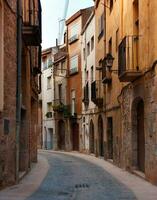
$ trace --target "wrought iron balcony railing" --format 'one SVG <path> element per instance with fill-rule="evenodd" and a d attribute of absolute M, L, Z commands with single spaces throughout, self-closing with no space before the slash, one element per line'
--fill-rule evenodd
<path fill-rule="evenodd" d="M 102 91 L 102 82 L 100 80 L 92 82 L 91 87 L 91 99 L 98 107 L 102 107 L 103 105 L 103 99 L 102 94 L 103 96 Z"/>
<path fill-rule="evenodd" d="M 41 8 L 41 4 L 40 0 L 23 0 L 22 3 L 22 7 L 23 27 L 22 34 L 23 32 L 23 38 L 25 42 L 26 45 L 31 46 L 39 46 L 41 43 L 41 37 L 42 39 L 41 32 L 42 34 L 41 28 L 42 24 L 41 23 L 41 12 L 42 12 Z"/>
<path fill-rule="evenodd" d="M 52 112 L 47 112 L 46 115 L 47 118 L 52 118 Z"/>
<path fill-rule="evenodd" d="M 138 59 L 139 57 L 138 51 L 139 41 L 139 36 L 134 36 L 134 35 L 132 36 L 128 36 L 124 37 L 124 38 L 120 44 L 118 50 L 118 66 L 119 78 L 121 82 L 130 82 L 134 80 L 143 74 L 142 73 L 141 71 L 140 71 Z"/>
<path fill-rule="evenodd" d="M 54 101 L 53 99 L 52 107 L 54 112 L 64 112 L 65 107 L 64 100 L 62 99 L 55 99 Z"/>
<path fill-rule="evenodd" d="M 87 105 L 89 104 L 89 86 L 88 81 L 83 89 L 83 98 L 82 100 L 86 106 Z"/>

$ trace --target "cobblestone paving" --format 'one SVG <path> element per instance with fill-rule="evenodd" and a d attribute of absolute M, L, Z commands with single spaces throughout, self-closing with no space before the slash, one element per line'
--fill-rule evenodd
<path fill-rule="evenodd" d="M 27 200 L 135 200 L 136 198 L 132 191 L 131 191 L 125 186 L 119 182 L 113 177 L 108 173 L 101 168 L 82 159 L 67 155 L 54 153 L 45 154 L 43 155 L 47 157 L 50 167 L 47 175 L 39 188 L 31 197 L 27 198 Z"/>

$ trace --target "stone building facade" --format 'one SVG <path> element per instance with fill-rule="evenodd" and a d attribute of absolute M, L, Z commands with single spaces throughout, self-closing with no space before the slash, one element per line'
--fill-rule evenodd
<path fill-rule="evenodd" d="M 69 106 L 67 103 L 67 78 L 68 80 L 67 73 L 67 54 L 68 56 L 66 43 L 58 47 L 58 51 L 55 55 L 54 60 L 54 98 L 53 105 L 55 126 L 56 134 L 55 133 L 56 137 L 55 149 L 60 150 L 64 150 L 69 151 L 71 148 L 70 134 L 69 127 Z M 66 35 L 65 33 L 65 37 L 66 39 Z"/>
<path fill-rule="evenodd" d="M 144 1 L 135 0 L 131 2 L 126 3 L 124 2 L 120 4 L 120 8 L 124 10 L 121 13 L 120 39 L 119 50 L 119 77 L 120 81 L 125 83 L 125 88 L 124 86 L 118 98 L 121 106 L 121 115 L 122 125 L 121 129 L 122 139 L 122 150 L 121 154 L 123 155 L 122 162 L 122 166 L 133 172 L 138 173 L 138 171 L 142 172 L 145 178 L 155 184 L 157 184 L 157 178 L 156 174 L 157 168 L 157 158 L 156 153 L 157 149 L 156 112 L 156 78 L 157 52 L 157 39 L 155 35 L 157 28 L 154 24 L 157 18 L 156 12 L 154 11 L 157 6 L 157 2 L 148 0 Z M 125 53 L 124 49 L 128 49 Z"/>
<path fill-rule="evenodd" d="M 45 149 L 53 149 L 55 144 L 56 139 L 55 138 L 55 128 L 54 113 L 52 107 L 54 99 L 54 76 L 53 74 L 54 70 L 53 66 L 54 68 L 53 62 L 54 64 L 54 55 L 56 54 L 57 50 L 56 46 L 51 48 L 49 48 L 42 51 L 42 68 L 41 85 L 41 89 L 42 111 L 42 148 Z"/>
<path fill-rule="evenodd" d="M 68 68 L 67 91 L 67 105 L 69 105 L 69 120 L 70 142 L 70 149 L 78 151 L 79 150 L 82 143 L 82 131 L 81 127 L 82 105 L 82 83 L 81 78 L 82 74 L 81 69 L 81 32 L 83 28 L 91 14 L 93 10 L 93 7 L 88 7 L 90 8 L 83 9 L 79 11 L 72 16 L 66 21 L 67 29 L 67 49 L 68 53 L 67 64 Z"/>
<path fill-rule="evenodd" d="M 104 123 L 105 125 L 105 119 L 104 110 L 105 102 L 104 87 L 102 83 L 102 66 L 104 57 L 106 52 L 105 43 L 105 15 L 106 11 L 102 1 L 98 0 L 96 1 L 95 2 L 95 64 L 96 70 L 95 75 L 96 79 L 95 90 L 95 96 L 94 101 L 96 105 L 95 113 L 94 117 L 95 117 L 94 121 L 95 141 L 95 155 L 97 156 L 104 157 L 105 142 L 104 133 L 105 128 Z"/>
<path fill-rule="evenodd" d="M 15 180 L 15 175 L 16 171 L 14 167 L 16 163 L 15 156 L 16 150 L 15 146 L 16 124 L 16 76 L 17 72 L 16 65 L 16 11 L 16 1 L 14 1 L 10 4 L 3 0 L 1 0 L 0 3 L 0 187 L 7 184 L 12 184 Z M 9 122 L 9 129 L 6 127 Z"/>
<path fill-rule="evenodd" d="M 1 76 L 0 87 L 2 89 L 0 92 L 0 155 L 0 187 L 12 184 L 18 181 L 31 167 L 31 162 L 37 162 L 37 143 L 38 121 L 38 94 L 40 89 L 38 83 L 40 76 L 40 61 L 41 49 L 40 45 L 41 41 L 41 8 L 40 1 L 35 1 L 34 4 L 28 4 L 28 1 L 8 1 L 0 0 L 0 34 L 1 38 L 0 49 L 0 60 L 1 64 L 0 71 Z M 30 17 L 28 11 L 32 10 Z M 39 15 L 35 15 L 37 11 Z"/>
<path fill-rule="evenodd" d="M 95 37 L 97 42 L 96 43 L 96 67 L 99 71 L 96 72 L 96 76 L 101 82 L 103 88 L 103 92 L 100 97 L 103 97 L 103 107 L 97 111 L 101 116 L 103 124 L 101 127 L 103 137 L 100 139 L 99 134 L 99 130 L 95 129 L 97 135 L 95 139 L 96 146 L 100 146 L 102 140 L 104 158 L 112 162 L 120 167 L 124 168 L 145 178 L 155 184 L 157 183 L 156 170 L 157 170 L 156 147 L 156 71 L 157 57 L 156 53 L 157 41 L 155 35 L 157 27 L 155 24 L 157 17 L 154 10 L 157 6 L 156 1 L 132 0 L 134 1 L 106 0 L 103 1 L 97 0 L 95 2 Z M 99 17 L 104 14 L 104 28 L 100 35 L 103 39 L 99 41 L 99 31 L 101 29 Z M 100 155 L 100 148 L 97 148 L 97 155 Z M 98 123 L 96 119 L 94 123 Z"/>
<path fill-rule="evenodd" d="M 92 101 L 95 96 L 95 85 L 96 81 L 95 74 L 96 70 L 95 63 L 95 17 L 94 12 L 93 12 L 86 23 L 81 34 L 82 35 L 82 39 L 81 43 L 82 43 L 81 51 L 82 67 L 82 86 L 83 90 L 82 95 L 82 120 L 81 118 L 82 124 L 82 138 L 81 151 L 88 153 L 94 153 L 95 151 L 95 139 L 94 122 L 94 118 L 96 106 L 94 102 Z"/>

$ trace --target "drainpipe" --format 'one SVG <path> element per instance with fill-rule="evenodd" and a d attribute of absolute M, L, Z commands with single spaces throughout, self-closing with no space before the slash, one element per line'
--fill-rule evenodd
<path fill-rule="evenodd" d="M 19 137 L 20 133 L 21 117 L 21 65 L 22 61 L 21 61 L 22 43 L 22 25 L 21 8 L 21 0 L 17 0 L 17 42 L 16 46 L 17 50 L 17 71 L 16 94 L 16 182 L 18 182 L 19 178 Z"/>

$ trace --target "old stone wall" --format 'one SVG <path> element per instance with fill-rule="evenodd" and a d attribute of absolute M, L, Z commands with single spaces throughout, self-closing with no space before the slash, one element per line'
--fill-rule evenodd
<path fill-rule="evenodd" d="M 4 43 L 4 56 L 3 54 L 4 64 L 4 106 L 2 111 L 0 114 L 0 187 L 6 185 L 11 184 L 15 182 L 15 149 L 16 151 L 15 144 L 15 139 L 16 111 L 16 14 L 14 13 L 16 10 L 16 1 L 12 1 L 11 4 L 7 4 L 6 1 L 2 1 L 3 5 L 4 17 L 3 33 L 4 39 L 3 37 Z"/>
<path fill-rule="evenodd" d="M 138 151 L 137 142 L 137 129 L 136 125 L 137 121 L 136 110 L 137 104 L 139 100 L 143 100 L 144 104 L 144 123 L 145 145 L 145 174 L 146 178 L 153 183 L 157 184 L 157 178 L 156 174 L 157 170 L 157 126 L 156 122 L 157 116 L 157 101 L 156 96 L 157 96 L 155 91 L 157 86 L 157 77 L 155 71 L 151 70 L 138 80 L 124 88 L 121 98 L 122 125 L 122 156 L 123 154 L 122 166 L 131 171 L 138 170 L 137 165 L 137 155 L 136 151 Z"/>

